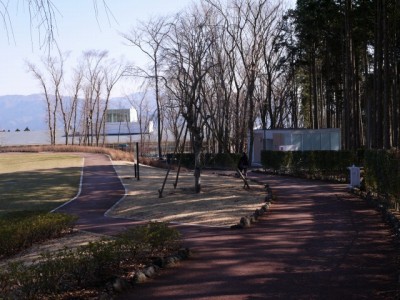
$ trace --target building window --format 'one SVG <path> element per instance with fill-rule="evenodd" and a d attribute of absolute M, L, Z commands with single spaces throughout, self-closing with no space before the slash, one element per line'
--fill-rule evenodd
<path fill-rule="evenodd" d="M 130 117 L 129 110 L 109 110 L 107 113 L 107 122 L 111 123 L 122 122 L 130 122 Z"/>

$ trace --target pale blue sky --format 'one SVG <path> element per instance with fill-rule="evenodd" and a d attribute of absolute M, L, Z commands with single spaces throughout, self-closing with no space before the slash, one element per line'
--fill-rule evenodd
<path fill-rule="evenodd" d="M 92 50 L 109 50 L 109 57 L 117 58 L 122 57 L 137 64 L 141 64 L 144 57 L 139 55 L 140 51 L 134 52 L 132 48 L 124 45 L 124 40 L 118 32 L 128 33 L 138 20 L 146 20 L 152 16 L 160 16 L 177 13 L 195 0 L 110 0 L 106 1 L 113 15 L 117 21 L 111 18 L 109 23 L 101 0 L 96 0 L 99 4 L 99 14 L 97 20 L 92 0 L 52 0 L 58 10 L 57 17 L 57 31 L 56 38 L 62 52 L 71 51 L 71 57 L 67 60 L 74 64 L 83 51 Z M 23 0 L 9 0 L 9 11 L 14 37 L 8 38 L 4 27 L 0 25 L 0 95 L 27 95 L 42 92 L 38 84 L 27 71 L 25 60 L 39 64 L 40 57 L 46 54 L 46 50 L 39 47 L 39 40 L 36 28 L 31 28 L 29 22 L 29 14 Z M 122 84 L 114 91 L 114 96 L 120 96 L 130 91 L 128 87 L 123 88 Z"/>

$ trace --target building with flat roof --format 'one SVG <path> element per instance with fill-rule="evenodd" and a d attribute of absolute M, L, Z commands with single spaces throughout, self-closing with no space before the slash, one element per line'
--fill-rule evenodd
<path fill-rule="evenodd" d="M 136 110 L 132 107 L 128 109 L 108 109 L 106 113 L 105 132 L 103 133 L 107 136 L 112 135 L 137 135 L 141 134 L 140 125 L 138 122 L 138 118 Z"/>
<path fill-rule="evenodd" d="M 302 151 L 323 150 L 327 151 L 332 150 L 337 151 L 341 149 L 341 130 L 337 128 L 328 128 L 324 129 L 276 129 L 264 130 L 262 129 L 254 130 L 254 139 L 252 160 L 252 164 L 261 164 L 261 150 L 284 151 Z"/>
<path fill-rule="evenodd" d="M 127 109 L 108 109 L 106 113 L 106 121 L 104 125 L 104 133 L 102 129 L 100 139 L 106 143 L 127 143 L 139 141 L 142 134 L 149 134 L 153 132 L 153 122 L 151 121 L 147 124 L 142 124 L 142 128 L 139 123 L 136 110 L 132 107 Z M 50 144 L 49 130 L 42 130 L 40 131 L 30 131 L 8 132 L 0 132 L 0 146 L 35 145 L 45 145 Z M 56 144 L 65 144 L 65 135 L 63 130 L 56 130 Z M 75 137 L 69 136 L 68 138 L 70 143 L 74 137 L 76 144 L 84 135 L 77 134 Z"/>
<path fill-rule="evenodd" d="M 136 110 L 132 107 L 128 109 L 108 109 L 106 112 L 106 122 L 109 123 L 131 122 L 137 122 L 138 118 Z"/>

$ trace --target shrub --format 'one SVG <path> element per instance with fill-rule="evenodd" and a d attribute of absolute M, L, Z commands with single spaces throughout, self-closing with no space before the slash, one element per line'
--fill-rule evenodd
<path fill-rule="evenodd" d="M 236 168 L 238 162 L 242 154 L 232 153 L 204 153 L 201 158 L 202 162 L 201 162 L 203 167 L 218 168 L 223 168 L 221 169 L 227 168 L 229 169 Z M 173 161 L 176 165 L 180 160 L 181 166 L 186 168 L 193 169 L 195 161 L 194 154 L 192 153 L 177 153 L 174 157 Z M 172 154 L 168 154 L 167 156 L 172 156 Z"/>
<path fill-rule="evenodd" d="M 167 252 L 178 249 L 180 244 L 180 233 L 175 229 L 169 228 L 165 223 L 159 222 L 149 222 L 147 225 L 135 227 L 130 229 L 118 236 L 117 243 L 119 243 L 129 247 L 136 257 L 142 257 L 152 255 L 152 253 L 160 253 Z"/>
<path fill-rule="evenodd" d="M 399 201 L 400 195 L 400 151 L 375 150 L 365 150 L 365 183 L 367 189 L 380 194 L 385 194 Z"/>
<path fill-rule="evenodd" d="M 261 161 L 264 168 L 267 169 L 273 170 L 274 172 L 287 171 L 295 175 L 299 175 L 306 173 L 313 176 L 318 175 L 335 175 L 340 174 L 346 178 L 348 173 L 347 168 L 358 161 L 354 152 L 350 151 L 290 151 L 261 151 Z"/>
<path fill-rule="evenodd" d="M 72 230 L 77 217 L 59 213 L 32 212 L 22 211 L 20 212 L 16 212 L 5 215 L 0 221 L 0 257 L 12 255 L 24 249 L 29 247 L 33 244 L 39 242 L 49 239 L 59 237 L 64 233 Z"/>
<path fill-rule="evenodd" d="M 271 169 L 275 172 L 277 172 L 285 167 L 285 161 L 286 161 L 285 157 L 290 152 L 276 151 L 262 151 L 261 154 L 261 160 L 262 164 L 265 169 Z"/>
<path fill-rule="evenodd" d="M 219 168 L 230 168 L 228 169 L 236 168 L 237 165 L 241 156 L 241 154 L 233 153 L 215 153 L 217 154 L 210 153 L 206 153 L 205 156 L 205 165 L 206 167 Z"/>
<path fill-rule="evenodd" d="M 181 154 L 177 154 L 175 155 L 176 159 L 176 161 L 180 161 L 181 165 L 187 168 L 194 168 L 195 164 L 195 157 L 193 153 L 183 153 Z"/>
<path fill-rule="evenodd" d="M 6 298 L 29 299 L 38 299 L 80 289 L 88 289 L 97 287 L 124 273 L 124 269 L 126 265 L 137 268 L 146 264 L 153 256 L 162 256 L 178 249 L 180 245 L 180 234 L 176 229 L 170 228 L 164 223 L 150 222 L 149 224 L 132 228 L 113 239 L 105 239 L 72 249 L 64 249 L 55 253 L 45 252 L 39 260 L 30 265 L 24 265 L 20 263 L 9 264 L 5 270 L 0 271 L 0 294 Z"/>

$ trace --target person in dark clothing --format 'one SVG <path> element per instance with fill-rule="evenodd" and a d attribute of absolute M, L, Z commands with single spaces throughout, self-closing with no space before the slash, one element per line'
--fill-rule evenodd
<path fill-rule="evenodd" d="M 244 151 L 238 163 L 238 167 L 239 171 L 244 175 L 242 176 L 247 176 L 247 170 L 249 163 L 247 155 Z"/>

